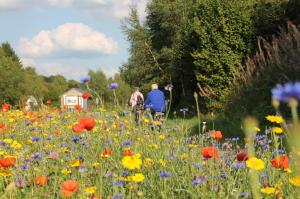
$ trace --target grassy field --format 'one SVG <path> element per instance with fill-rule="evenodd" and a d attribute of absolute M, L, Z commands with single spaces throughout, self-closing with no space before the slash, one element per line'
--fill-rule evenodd
<path fill-rule="evenodd" d="M 283 143 L 283 134 L 276 134 L 271 132 L 259 132 L 253 141 L 254 147 L 241 148 L 239 138 L 230 139 L 218 136 L 208 123 L 204 129 L 202 121 L 201 134 L 197 133 L 197 119 L 172 119 L 163 124 L 159 121 L 151 123 L 146 117 L 138 128 L 131 122 L 132 118 L 129 113 L 119 117 L 116 111 L 101 110 L 99 114 L 87 113 L 80 111 L 70 113 L 48 108 L 37 112 L 27 112 L 16 110 L 0 112 L 0 130 L 1 134 L 0 151 L 0 198 L 62 198 L 66 197 L 77 198 L 169 198 L 257 198 L 256 194 L 262 198 L 299 198 L 299 192 L 300 180 L 291 166 L 281 165 L 276 168 L 270 161 L 287 153 Z M 80 119 L 89 117 L 95 119 L 95 124 L 91 123 L 92 127 L 89 131 L 78 128 L 74 128 Z M 253 148 L 254 153 L 257 160 L 251 157 L 251 152 Z M 247 154 L 250 158 L 241 158 L 236 155 L 242 156 Z"/>

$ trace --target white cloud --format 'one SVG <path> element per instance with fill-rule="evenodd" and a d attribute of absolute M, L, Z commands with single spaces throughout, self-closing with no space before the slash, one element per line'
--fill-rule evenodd
<path fill-rule="evenodd" d="M 21 62 L 24 67 L 26 67 L 30 66 L 31 67 L 36 65 L 35 61 L 34 60 L 30 58 L 24 58 L 26 57 L 22 58 L 21 57 Z"/>
<path fill-rule="evenodd" d="M 44 8 L 48 6 L 53 6 L 62 8 L 63 7 L 70 7 L 91 15 L 98 18 L 104 16 L 109 17 L 113 17 L 119 19 L 128 16 L 130 6 L 136 6 L 142 18 L 145 16 L 145 9 L 146 5 L 149 0 L 0 0 L 0 10 L 7 10 L 24 9 L 37 8 L 35 7 Z"/>
<path fill-rule="evenodd" d="M 88 26 L 81 23 L 67 23 L 60 26 L 53 30 L 44 30 L 40 31 L 37 35 L 30 39 L 28 38 L 20 38 L 19 52 L 23 55 L 30 57 L 65 57 L 77 55 L 78 56 L 92 56 L 102 54 L 115 54 L 117 51 L 117 43 L 112 39 L 108 37 L 104 34 L 93 29 Z"/>

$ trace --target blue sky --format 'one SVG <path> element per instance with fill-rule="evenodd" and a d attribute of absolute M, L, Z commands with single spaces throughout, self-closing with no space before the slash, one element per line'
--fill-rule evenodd
<path fill-rule="evenodd" d="M 62 74 L 67 78 L 79 80 L 82 76 L 86 75 L 89 69 L 95 70 L 101 68 L 108 76 L 112 76 L 118 69 L 128 58 L 128 54 L 127 50 L 129 46 L 121 29 L 121 20 L 128 15 L 129 7 L 135 5 L 138 9 L 142 19 L 145 15 L 145 8 L 147 0 L 0 0 L 0 20 L 1 26 L 0 43 L 8 41 L 16 51 L 25 66 L 33 66 L 41 74 L 47 75 Z"/>

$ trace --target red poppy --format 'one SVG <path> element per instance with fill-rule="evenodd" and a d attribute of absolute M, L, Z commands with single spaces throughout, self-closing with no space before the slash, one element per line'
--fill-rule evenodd
<path fill-rule="evenodd" d="M 240 160 L 240 162 L 248 160 L 248 154 L 246 152 L 240 151 L 242 152 L 237 153 L 236 157 L 239 162 Z"/>
<path fill-rule="evenodd" d="M 81 108 L 81 105 L 77 104 L 76 106 L 75 104 L 75 109 L 78 110 L 82 109 Z"/>
<path fill-rule="evenodd" d="M 288 169 L 289 165 L 289 163 L 288 156 L 284 155 L 283 155 L 278 158 L 272 159 L 271 162 L 272 166 L 277 169 L 282 169 L 280 168 L 287 169 Z"/>
<path fill-rule="evenodd" d="M 2 110 L 4 111 L 8 111 L 10 109 L 10 105 L 8 103 L 4 103 L 3 105 L 2 103 Z"/>
<path fill-rule="evenodd" d="M 37 176 L 35 179 L 35 183 L 41 186 L 44 186 L 48 181 L 48 177 L 46 176 Z"/>
<path fill-rule="evenodd" d="M 89 131 L 91 131 L 94 127 L 96 123 L 94 118 L 92 117 L 88 117 L 84 118 L 81 118 L 79 122 L 79 123 L 83 124 L 85 129 Z"/>
<path fill-rule="evenodd" d="M 92 195 L 90 199 L 101 199 L 100 195 L 97 196 L 93 195 Z"/>
<path fill-rule="evenodd" d="M 111 155 L 112 154 L 112 150 L 108 150 L 107 149 L 103 150 L 101 154 L 104 155 Z"/>
<path fill-rule="evenodd" d="M 124 150 L 123 152 L 123 156 L 132 156 L 133 154 L 134 153 L 129 150 Z"/>
<path fill-rule="evenodd" d="M 218 150 L 217 148 L 212 146 L 207 146 L 209 147 L 204 147 L 202 150 L 202 156 L 205 158 L 218 158 Z"/>
<path fill-rule="evenodd" d="M 88 92 L 84 92 L 82 95 L 83 100 L 84 99 L 88 99 L 89 95 L 89 93 Z"/>
<path fill-rule="evenodd" d="M 214 138 L 218 141 L 222 139 L 222 132 L 220 131 L 215 131 L 214 134 Z"/>
<path fill-rule="evenodd" d="M 11 157 L 7 157 L 5 158 L 1 158 L 0 161 L 0 167 L 7 167 L 12 166 L 16 164 L 16 159 Z"/>
<path fill-rule="evenodd" d="M 49 105 L 53 103 L 52 102 L 51 100 L 47 100 L 46 103 L 47 104 Z"/>
<path fill-rule="evenodd" d="M 72 128 L 73 132 L 78 133 L 80 133 L 84 131 L 85 127 L 82 123 L 78 123 L 78 124 L 72 126 Z"/>
<path fill-rule="evenodd" d="M 68 180 L 64 182 L 63 183 L 61 187 L 61 192 L 64 197 L 71 197 L 73 194 L 74 193 L 78 191 L 78 181 Z"/>
<path fill-rule="evenodd" d="M 2 123 L 0 123 L 0 129 L 4 127 L 4 124 Z"/>

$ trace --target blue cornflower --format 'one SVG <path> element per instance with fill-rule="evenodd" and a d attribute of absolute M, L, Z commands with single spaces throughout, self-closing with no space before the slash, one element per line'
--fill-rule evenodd
<path fill-rule="evenodd" d="M 114 90 L 118 88 L 119 86 L 119 84 L 115 82 L 116 83 L 110 83 L 108 86 L 109 89 Z"/>
<path fill-rule="evenodd" d="M 159 176 L 162 178 L 167 178 L 171 176 L 171 173 L 169 172 L 160 172 Z"/>
<path fill-rule="evenodd" d="M 235 162 L 232 164 L 232 168 L 237 169 L 244 169 L 245 167 L 245 162 Z"/>
<path fill-rule="evenodd" d="M 192 185 L 193 185 L 196 186 L 194 185 L 204 184 L 206 181 L 206 177 L 204 176 L 199 176 L 195 177 L 192 181 Z"/>
<path fill-rule="evenodd" d="M 38 153 L 33 154 L 31 157 L 36 160 L 43 158 L 42 157 L 42 155 L 41 154 L 37 152 Z"/>
<path fill-rule="evenodd" d="M 197 163 L 198 164 L 194 164 L 194 167 L 198 168 L 202 168 L 203 166 L 203 164 Z"/>
<path fill-rule="evenodd" d="M 79 137 L 73 137 L 75 138 L 71 138 L 71 141 L 75 143 L 79 142 L 81 138 Z"/>
<path fill-rule="evenodd" d="M 25 169 L 29 169 L 30 168 L 29 164 L 25 164 L 21 165 L 21 168 L 25 170 Z"/>
<path fill-rule="evenodd" d="M 81 78 L 80 82 L 82 83 L 86 83 L 90 81 L 91 78 L 88 76 L 84 76 L 86 77 Z"/>
<path fill-rule="evenodd" d="M 26 122 L 25 125 L 28 126 L 32 125 L 34 123 L 30 122 Z"/>
<path fill-rule="evenodd" d="M 113 184 L 114 186 L 121 187 L 125 185 L 125 182 L 123 181 L 114 181 Z"/>
<path fill-rule="evenodd" d="M 84 155 L 85 154 L 78 154 L 78 158 L 81 159 L 83 159 Z"/>
<path fill-rule="evenodd" d="M 123 146 L 129 146 L 133 143 L 130 141 L 126 141 L 121 144 Z"/>
<path fill-rule="evenodd" d="M 32 137 L 31 141 L 32 139 L 32 142 L 38 142 L 42 140 L 42 138 L 40 137 Z"/>
<path fill-rule="evenodd" d="M 48 141 L 53 139 L 51 138 L 53 137 L 47 137 L 46 140 L 48 140 Z"/>
<path fill-rule="evenodd" d="M 112 199 L 118 199 L 123 198 L 123 194 L 121 193 L 119 193 L 114 195 L 113 194 Z"/>
<path fill-rule="evenodd" d="M 283 85 L 278 84 L 275 88 L 272 89 L 272 97 L 273 99 L 285 102 L 287 102 L 291 99 L 300 99 L 300 82 L 295 82 L 297 83 L 287 83 Z"/>
<path fill-rule="evenodd" d="M 50 119 L 54 117 L 50 115 L 45 115 L 47 116 L 45 117 Z"/>

